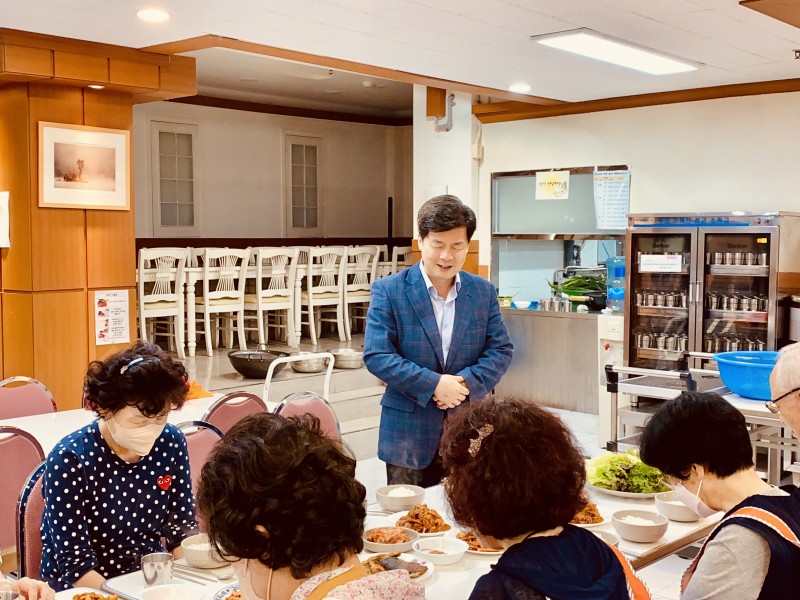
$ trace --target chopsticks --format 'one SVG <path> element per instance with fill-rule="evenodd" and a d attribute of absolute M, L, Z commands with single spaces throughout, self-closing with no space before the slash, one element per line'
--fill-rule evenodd
<path fill-rule="evenodd" d="M 174 577 L 195 583 L 199 583 L 205 585 L 204 581 L 213 582 L 218 582 L 220 579 L 213 575 L 197 573 L 184 568 L 180 565 L 173 565 L 173 575 Z"/>

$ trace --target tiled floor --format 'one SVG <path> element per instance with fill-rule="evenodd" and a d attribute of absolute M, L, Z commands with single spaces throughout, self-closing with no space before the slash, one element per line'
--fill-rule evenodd
<path fill-rule="evenodd" d="M 205 355 L 205 351 L 198 352 L 197 356 L 183 360 L 191 378 L 196 380 L 207 390 L 214 391 L 247 389 L 260 394 L 263 384 L 262 380 L 244 380 L 231 366 L 227 358 L 225 349 L 219 349 L 212 358 Z M 679 596 L 680 577 L 689 564 L 688 560 L 673 555 L 639 571 L 655 600 L 677 600 Z M 599 444 L 596 416 L 564 411 L 555 411 L 570 428 L 587 457 L 595 456 L 603 452 Z M 367 487 L 369 503 L 375 501 L 375 490 L 386 483 L 385 464 L 376 457 L 359 461 L 357 468 L 357 478 Z M 359 349 L 363 348 L 363 336 L 354 334 L 352 342 L 341 342 L 335 337 L 322 337 L 316 347 L 302 342 L 300 349 L 292 349 L 280 343 L 271 343 L 270 348 L 277 351 L 319 351 L 347 347 Z M 276 380 L 296 376 L 290 369 L 276 376 Z"/>

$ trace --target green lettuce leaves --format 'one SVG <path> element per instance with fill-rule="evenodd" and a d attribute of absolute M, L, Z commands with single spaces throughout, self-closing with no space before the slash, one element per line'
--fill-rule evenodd
<path fill-rule="evenodd" d="M 623 454 L 610 453 L 588 460 L 586 464 L 587 480 L 590 484 L 600 488 L 635 493 L 656 493 L 670 490 L 666 484 L 667 477 L 659 470 L 643 463 L 636 452 L 628 449 L 628 452 Z"/>

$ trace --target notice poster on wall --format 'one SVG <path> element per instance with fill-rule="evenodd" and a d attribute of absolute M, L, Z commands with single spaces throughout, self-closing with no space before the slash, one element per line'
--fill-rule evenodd
<path fill-rule="evenodd" d="M 5 191 L 0 193 L 0 247 L 5 248 L 10 248 L 10 228 L 9 205 L 9 191 Z"/>
<path fill-rule="evenodd" d="M 96 338 L 96 345 L 126 344 L 130 343 L 128 290 L 95 290 L 94 303 Z"/>
<path fill-rule="evenodd" d="M 562 170 L 560 171 L 542 171 L 536 173 L 536 177 L 535 200 L 565 200 L 569 198 L 569 190 L 570 170 Z"/>
<path fill-rule="evenodd" d="M 624 230 L 627 226 L 627 216 L 629 211 L 630 189 L 630 170 L 613 170 L 605 171 L 595 170 L 593 174 L 594 198 L 596 221 L 596 228 L 600 230 Z"/>

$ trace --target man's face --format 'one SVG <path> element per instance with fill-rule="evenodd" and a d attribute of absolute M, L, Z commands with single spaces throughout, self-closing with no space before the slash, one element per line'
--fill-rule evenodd
<path fill-rule="evenodd" d="M 469 243 L 465 226 L 443 232 L 431 232 L 424 238 L 418 240 L 425 271 L 433 284 L 451 282 L 463 266 L 467 256 Z"/>
<path fill-rule="evenodd" d="M 796 391 L 790 392 L 791 388 L 783 381 L 778 382 L 777 369 L 772 372 L 770 379 L 771 394 L 773 401 L 778 400 L 777 405 L 779 408 L 779 415 L 781 419 L 792 431 L 795 437 L 800 439 L 800 391 Z"/>

